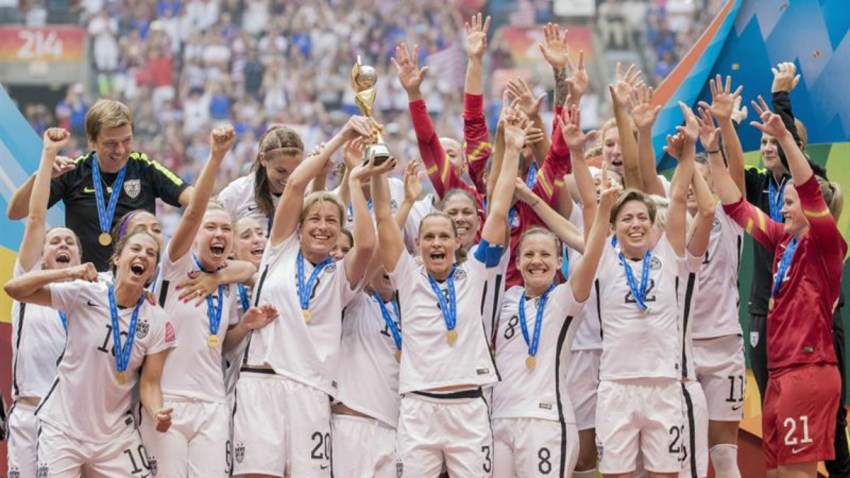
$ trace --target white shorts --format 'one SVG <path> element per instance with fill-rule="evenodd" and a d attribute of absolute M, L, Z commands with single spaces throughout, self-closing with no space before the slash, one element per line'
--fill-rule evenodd
<path fill-rule="evenodd" d="M 442 468 L 444 457 L 448 475 L 456 477 L 491 477 L 494 457 L 492 436 L 488 409 L 483 397 L 471 398 L 433 398 L 411 393 L 403 396 L 401 400 L 398 433 L 399 476 L 409 478 L 437 478 Z"/>
<path fill-rule="evenodd" d="M 595 428 L 597 396 L 597 390 L 599 383 L 599 369 L 602 350 L 578 350 L 572 352 L 566 374 L 566 387 L 574 408 L 577 429 L 580 431 Z"/>
<path fill-rule="evenodd" d="M 628 473 L 634 470 L 636 458 L 639 452 L 643 454 L 645 467 L 649 471 L 659 473 L 678 473 L 682 470 L 681 460 L 684 456 L 686 440 L 685 431 L 684 402 L 681 383 L 677 380 L 660 378 L 662 379 L 638 379 L 618 381 L 601 381 L 598 390 L 596 423 L 596 438 L 600 460 L 599 471 L 604 474 Z"/>
<path fill-rule="evenodd" d="M 228 415 L 225 403 L 215 403 L 197 400 L 189 400 L 166 398 L 164 402 L 164 407 L 173 409 L 171 426 L 166 433 L 157 432 L 153 419 L 143 410 L 139 430 L 149 456 L 149 464 L 152 474 L 159 478 L 179 478 L 224 477 L 229 476 L 226 461 L 228 430 Z"/>
<path fill-rule="evenodd" d="M 703 478 L 708 476 L 709 449 L 708 444 L 708 430 L 709 422 L 707 405 L 705 396 L 699 382 L 692 381 L 685 384 L 683 389 L 685 405 L 685 418 L 687 442 L 686 443 L 688 452 L 683 462 L 683 469 L 680 474 L 680 478 Z"/>
<path fill-rule="evenodd" d="M 701 384 L 707 400 L 709 419 L 715 421 L 724 421 L 739 422 L 743 417 L 743 404 L 746 389 L 745 364 L 743 338 L 739 335 L 729 335 L 710 339 L 693 340 L 695 370 L 697 379 Z"/>
<path fill-rule="evenodd" d="M 500 478 L 548 476 L 556 477 L 569 476 L 572 472 L 578 459 L 579 445 L 577 427 L 573 424 L 561 423 L 556 421 L 533 418 L 505 418 L 492 420 L 494 444 L 494 461 L 493 478 Z"/>
<path fill-rule="evenodd" d="M 334 414 L 332 419 L 333 467 L 337 474 L 349 478 L 397 478 L 396 430 L 376 419 L 339 414 Z"/>
<path fill-rule="evenodd" d="M 7 452 L 8 474 L 10 478 L 36 477 L 37 465 L 36 457 L 37 443 L 38 420 L 35 415 L 36 406 L 15 402 L 10 409 L 8 419 Z"/>
<path fill-rule="evenodd" d="M 38 468 L 35 476 L 39 478 L 79 478 L 83 472 L 88 478 L 141 478 L 150 476 L 147 455 L 138 433 L 129 415 L 130 422 L 117 438 L 101 443 L 82 441 L 67 435 L 60 430 L 44 422 L 40 423 L 38 438 Z"/>
<path fill-rule="evenodd" d="M 281 477 L 286 476 L 320 478 L 331 478 L 330 402 L 328 395 L 316 389 L 278 375 L 243 371 L 237 384 L 233 439 L 234 475 L 247 474 L 263 474 Z"/>

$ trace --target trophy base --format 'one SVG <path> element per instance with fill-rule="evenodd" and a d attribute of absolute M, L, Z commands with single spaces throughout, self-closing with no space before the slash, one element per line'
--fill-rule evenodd
<path fill-rule="evenodd" d="M 365 157 L 369 159 L 374 159 L 374 164 L 379 165 L 387 161 L 390 157 L 390 152 L 387 144 L 383 143 L 378 143 L 367 146 Z"/>

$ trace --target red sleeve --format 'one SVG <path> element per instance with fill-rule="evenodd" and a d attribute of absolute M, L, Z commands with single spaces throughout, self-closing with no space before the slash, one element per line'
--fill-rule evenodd
<path fill-rule="evenodd" d="M 542 167 L 538 172 L 536 181 L 532 189 L 534 192 L 552 207 L 556 207 L 557 198 L 563 185 L 563 176 L 571 172 L 571 159 L 569 149 L 560 130 L 556 124 L 553 133 L 551 146 L 547 154 Z"/>
<path fill-rule="evenodd" d="M 488 159 L 492 153 L 492 148 L 483 111 L 483 95 L 474 95 L 465 93 L 463 106 L 464 138 L 464 146 L 466 159 L 468 163 L 469 175 L 479 193 L 486 194 L 486 188 L 483 180 L 485 167 Z"/>
<path fill-rule="evenodd" d="M 837 254 L 843 257 L 846 250 L 846 245 L 837 228 L 837 224 L 825 202 L 814 173 L 804 184 L 796 187 L 803 212 L 810 226 L 809 233 L 816 242 L 818 247 L 825 256 Z"/>
<path fill-rule="evenodd" d="M 751 204 L 742 197 L 739 201 L 733 204 L 723 205 L 724 211 L 731 218 L 751 236 L 764 247 L 771 251 L 775 251 L 777 247 L 781 242 L 786 234 L 781 223 L 775 222 L 762 211 Z"/>
<path fill-rule="evenodd" d="M 475 189 L 467 184 L 455 174 L 442 147 L 423 99 L 414 101 L 409 103 L 409 109 L 417 140 L 420 154 L 435 192 L 441 199 L 445 192 L 454 188 L 460 188 L 465 189 L 476 194 Z"/>

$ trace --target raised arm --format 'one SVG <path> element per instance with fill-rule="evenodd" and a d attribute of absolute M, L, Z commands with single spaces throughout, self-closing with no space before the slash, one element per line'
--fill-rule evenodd
<path fill-rule="evenodd" d="M 754 101 L 752 103 L 761 120 L 761 123 L 754 121 L 749 124 L 764 133 L 775 137 L 785 153 L 788 163 L 788 167 L 794 181 L 795 186 L 798 187 L 806 183 L 813 174 L 812 168 L 797 144 L 792 134 L 785 126 L 780 116 L 771 112 L 763 98 L 759 95 L 758 102 Z"/>
<path fill-rule="evenodd" d="M 581 230 L 551 207 L 532 191 L 527 186 L 520 178 L 517 177 L 515 187 L 517 196 L 519 200 L 527 204 L 540 218 L 546 225 L 558 238 L 566 243 L 571 248 L 581 252 L 584 250 L 585 245 Z"/>
<path fill-rule="evenodd" d="M 518 107 L 518 100 L 514 98 L 513 102 L 509 101 L 510 93 L 506 88 L 502 95 L 501 109 L 497 125 L 497 129 L 495 139 L 495 146 L 492 158 L 486 186 L 486 199 L 491 202 L 492 195 L 501 170 L 501 166 L 503 161 L 505 148 L 504 137 L 504 122 L 508 111 L 512 108 Z"/>
<path fill-rule="evenodd" d="M 371 193 L 373 204 L 373 211 L 377 222 L 378 242 L 380 246 L 377 251 L 386 272 L 393 272 L 404 249 L 404 243 L 402 233 L 392 215 L 388 181 L 385 173 L 371 178 Z"/>
<path fill-rule="evenodd" d="M 626 109 L 628 101 L 632 91 L 640 82 L 640 72 L 633 64 L 622 74 L 621 65 L 617 63 L 616 68 L 615 81 L 613 85 L 609 85 L 609 89 L 612 99 L 612 104 L 619 135 L 620 145 L 623 157 L 624 183 L 626 188 L 641 189 L 642 180 L 638 157 L 638 144 L 631 127 L 631 122 Z"/>
<path fill-rule="evenodd" d="M 187 207 L 181 217 L 176 230 L 168 244 L 168 260 L 173 262 L 186 255 L 191 249 L 193 241 L 202 222 L 215 185 L 215 179 L 219 168 L 226 154 L 230 149 L 235 141 L 235 132 L 231 125 L 224 128 L 215 128 L 210 135 L 210 152 L 208 160 L 202 169 L 195 186 L 195 190 Z"/>
<path fill-rule="evenodd" d="M 487 46 L 487 36 L 490 25 L 490 16 L 482 21 L 482 14 L 478 13 L 470 18 L 469 22 L 465 23 L 466 39 L 466 49 L 469 59 L 466 72 L 464 90 L 463 113 L 464 146 L 468 167 L 469 175 L 479 193 L 486 194 L 486 189 L 483 179 L 484 171 L 487 161 L 491 154 L 492 147 L 483 110 L 483 59 Z"/>
<path fill-rule="evenodd" d="M 276 210 L 269 240 L 272 246 L 278 245 L 295 232 L 302 207 L 307 186 L 310 182 L 321 170 L 332 154 L 346 142 L 360 136 L 368 137 L 372 135 L 372 124 L 368 118 L 357 116 L 350 118 L 340 131 L 333 138 L 329 140 L 319 154 L 307 157 L 295 169 L 290 176 Z"/>
<path fill-rule="evenodd" d="M 562 130 L 563 137 L 570 150 L 574 182 L 579 194 L 582 205 L 582 213 L 584 221 L 584 239 L 587 240 L 593 221 L 588 219 L 595 217 L 597 204 L 596 188 L 590 171 L 586 163 L 583 148 L 591 133 L 585 134 L 581 131 L 580 111 L 576 106 L 572 106 L 565 111 Z"/>
<path fill-rule="evenodd" d="M 801 79 L 800 75 L 796 73 L 796 66 L 790 62 L 782 62 L 772 69 L 774 79 L 771 86 L 771 94 L 774 110 L 782 119 L 785 126 L 792 135 L 797 145 L 801 144 L 801 139 L 797 130 L 794 116 L 790 99 L 790 94 L 796 87 Z"/>
<path fill-rule="evenodd" d="M 518 105 L 523 112 L 529 119 L 534 127 L 542 131 L 544 130 L 544 125 L 540 112 L 543 100 L 545 99 L 545 93 L 535 98 L 531 90 L 524 80 L 520 76 L 508 81 L 507 88 L 510 92 L 518 100 Z M 532 145 L 533 158 L 539 167 L 544 162 L 551 145 L 547 137 L 544 135 L 542 140 Z M 532 158 L 526 158 L 527 161 Z"/>
<path fill-rule="evenodd" d="M 20 302 L 31 303 L 47 307 L 52 307 L 52 296 L 48 285 L 52 283 L 80 279 L 92 282 L 97 281 L 97 270 L 91 262 L 63 269 L 53 269 L 30 272 L 12 279 L 5 284 L 4 289 L 7 295 Z"/>
<path fill-rule="evenodd" d="M 363 189 L 363 180 L 370 177 L 372 182 L 377 180 L 377 176 L 386 174 L 396 166 L 396 160 L 392 157 L 378 166 L 374 165 L 374 157 L 364 162 L 357 166 L 352 170 L 349 178 L 353 213 L 353 227 L 352 232 L 354 240 L 353 247 L 343 260 L 349 285 L 353 288 L 360 284 L 365 274 L 376 247 L 377 239 L 375 233 L 375 225 L 373 224 Z"/>
<path fill-rule="evenodd" d="M 632 108 L 631 117 L 638 131 L 638 153 L 642 182 L 642 190 L 649 194 L 653 194 L 666 197 L 666 193 L 662 183 L 657 174 L 655 155 L 652 139 L 652 129 L 661 106 L 652 104 L 654 89 L 645 85 L 638 85 L 633 91 L 631 96 Z"/>
<path fill-rule="evenodd" d="M 525 135 L 524 130 L 526 120 L 520 111 L 513 109 L 508 112 L 504 121 L 505 152 L 498 178 L 493 193 L 487 218 L 482 231 L 482 239 L 493 245 L 505 245 L 509 225 L 507 215 L 513 198 L 520 151 L 524 142 Z"/>
<path fill-rule="evenodd" d="M 743 86 L 739 86 L 733 93 L 731 76 L 727 76 L 724 84 L 719 74 L 715 79 L 710 80 L 709 84 L 712 95 L 712 105 L 702 102 L 698 103 L 701 108 L 709 111 L 712 116 L 717 119 L 728 163 L 728 168 L 734 183 L 742 194 L 746 194 L 746 184 L 744 172 L 744 153 L 732 118 L 735 110 L 735 105 L 740 103 Z M 715 152 L 720 153 L 719 143 L 716 148 L 705 152 L 710 155 Z"/>
<path fill-rule="evenodd" d="M 24 271 L 29 271 L 37 264 L 41 257 L 45 239 L 47 208 L 50 194 L 51 176 L 58 151 L 65 147 L 70 139 L 70 133 L 61 128 L 48 128 L 43 135 L 43 149 L 40 163 L 33 183 L 29 201 L 28 216 L 24 234 L 18 253 L 18 261 Z"/>
<path fill-rule="evenodd" d="M 608 220 L 611 210 L 621 191 L 620 185 L 602 190 L 600 197 L 600 203 L 597 209 L 595 219 L 589 233 L 582 258 L 571 268 L 569 282 L 575 299 L 580 302 L 586 300 L 589 296 L 603 251 L 607 244 L 608 227 Z"/>
<path fill-rule="evenodd" d="M 684 104 L 680 102 L 679 105 L 685 117 L 685 126 L 678 126 L 676 136 L 668 135 L 665 150 L 669 155 L 679 161 L 671 182 L 670 202 L 665 233 L 668 241 L 677 255 L 681 256 L 685 253 L 686 234 L 687 194 L 695 169 L 694 163 L 695 145 L 698 135 L 698 123 L 692 111 Z"/>
<path fill-rule="evenodd" d="M 419 177 L 420 171 L 419 165 L 415 160 L 410 160 L 405 168 L 404 181 L 404 198 L 397 211 L 395 217 L 396 224 L 401 229 L 403 229 L 407 221 L 409 214 L 422 192 L 422 185 Z"/>
<path fill-rule="evenodd" d="M 25 218 L 28 214 L 28 209 L 35 181 L 35 175 L 28 178 L 13 194 L 9 202 L 7 209 L 7 217 L 11 220 L 19 220 Z M 52 166 L 51 177 L 55 179 L 75 169 L 75 161 L 71 158 L 60 156 L 56 156 Z"/>

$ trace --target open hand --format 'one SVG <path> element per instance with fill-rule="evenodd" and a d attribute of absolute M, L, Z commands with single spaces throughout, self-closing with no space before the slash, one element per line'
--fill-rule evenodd
<path fill-rule="evenodd" d="M 272 304 L 265 304 L 258 306 L 252 306 L 243 314 L 241 322 L 242 326 L 247 330 L 254 330 L 262 328 L 278 318 L 279 315 L 277 310 Z"/>
<path fill-rule="evenodd" d="M 491 18 L 488 15 L 482 23 L 482 14 L 478 13 L 470 18 L 469 22 L 465 23 L 466 39 L 466 50 L 469 57 L 478 59 L 482 59 L 487 47 L 487 34 L 489 30 Z"/>
<path fill-rule="evenodd" d="M 395 67 L 401 83 L 403 87 L 409 95 L 419 93 L 422 82 L 429 67 L 419 68 L 419 46 L 414 44 L 412 56 L 406 43 L 403 42 L 395 47 L 395 57 L 392 58 L 392 63 Z"/>

